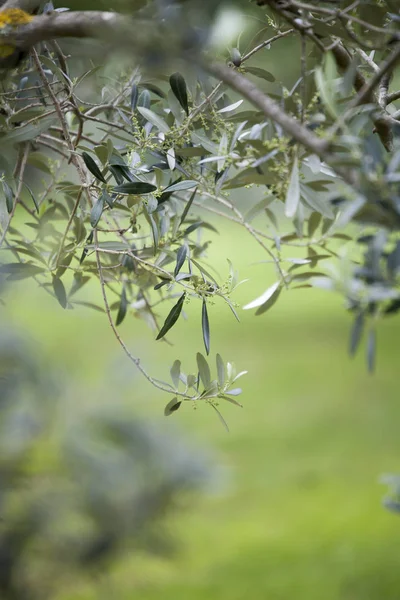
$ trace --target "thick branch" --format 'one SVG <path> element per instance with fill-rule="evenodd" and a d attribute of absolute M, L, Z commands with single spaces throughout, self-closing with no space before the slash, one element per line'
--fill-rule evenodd
<path fill-rule="evenodd" d="M 20 26 L 14 31 L 0 32 L 0 40 L 2 44 L 12 43 L 21 48 L 28 48 L 39 42 L 64 37 L 86 38 L 105 37 L 111 39 L 118 39 L 120 45 L 122 40 L 126 39 L 128 44 L 132 42 L 132 27 L 131 21 L 128 17 L 111 12 L 93 11 L 60 12 L 54 12 L 34 17 L 30 23 Z"/>

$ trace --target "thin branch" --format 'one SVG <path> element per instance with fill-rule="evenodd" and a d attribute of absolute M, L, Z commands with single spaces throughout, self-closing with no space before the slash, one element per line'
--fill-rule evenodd
<path fill-rule="evenodd" d="M 94 241 L 96 248 L 96 259 L 102 294 L 104 304 L 108 320 L 112 330 L 118 342 L 121 346 L 127 356 L 130 360 L 147 380 L 150 383 L 155 387 L 170 394 L 172 393 L 176 396 L 180 396 L 186 398 L 190 398 L 185 394 L 166 387 L 158 383 L 155 379 L 150 376 L 141 364 L 140 359 L 136 357 L 131 353 L 122 339 L 113 321 L 105 287 L 105 282 L 100 259 L 100 252 L 98 246 L 97 230 L 94 230 Z"/>

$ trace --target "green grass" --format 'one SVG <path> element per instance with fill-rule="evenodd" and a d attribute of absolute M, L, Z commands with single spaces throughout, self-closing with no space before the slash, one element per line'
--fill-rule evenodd
<path fill-rule="evenodd" d="M 11 319 L 36 339 L 36 347 L 44 362 L 62 370 L 76 390 L 75 400 L 94 404 L 106 396 L 124 401 L 135 412 L 153 419 L 172 434 L 178 428 L 191 444 L 208 449 L 218 469 L 213 489 L 190 499 L 189 506 L 171 516 L 168 526 L 179 545 L 171 559 L 135 557 L 119 565 L 113 577 L 117 591 L 111 597 L 120 599 L 163 600 L 240 600 L 246 598 L 280 600 L 396 600 L 400 597 L 399 550 L 400 520 L 379 505 L 384 491 L 377 481 L 381 473 L 400 471 L 398 356 L 399 321 L 389 320 L 379 329 L 377 373 L 368 375 L 362 353 L 352 362 L 346 353 L 350 320 L 341 307 L 341 299 L 315 289 L 285 292 L 270 313 L 258 318 L 242 311 L 240 325 L 219 302 L 210 309 L 213 357 L 216 351 L 250 373 L 242 379 L 244 409 L 222 406 L 231 431 L 227 435 L 212 410 L 205 406 L 195 411 L 185 405 L 168 420 L 161 415 L 167 398 L 150 387 L 136 372 L 119 349 L 104 316 L 87 310 L 63 311 L 46 294 L 33 289 L 28 295 L 22 286 L 16 287 L 8 311 Z M 170 337 L 174 347 L 155 342 L 143 323 L 129 317 L 120 330 L 131 348 L 155 376 L 166 379 L 173 360 L 179 357 L 188 370 L 194 370 L 196 351 L 202 350 L 199 304 L 191 302 L 188 322 L 179 322 Z M 237 291 L 236 299 L 242 303 L 252 299 L 274 281 L 269 266 L 245 266 L 262 257 L 255 246 L 235 230 L 225 231 L 214 251 L 222 271 L 225 267 L 225 257 L 230 255 L 245 277 L 249 272 L 252 280 Z M 87 600 L 99 597 L 96 592 L 72 588 L 62 599 Z"/>

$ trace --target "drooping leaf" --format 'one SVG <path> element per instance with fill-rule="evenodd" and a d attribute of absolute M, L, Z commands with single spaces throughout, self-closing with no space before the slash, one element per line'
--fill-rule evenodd
<path fill-rule="evenodd" d="M 188 246 L 184 245 L 178 249 L 177 254 L 176 265 L 174 271 L 174 276 L 175 278 L 178 274 L 184 263 L 186 259 L 187 253 L 187 247 Z"/>
<path fill-rule="evenodd" d="M 277 301 L 281 293 L 282 289 L 280 285 L 273 293 L 257 310 L 255 313 L 256 317 L 264 313 L 272 307 Z"/>
<path fill-rule="evenodd" d="M 216 112 L 221 113 L 231 112 L 233 111 L 240 106 L 243 102 L 242 98 L 241 100 L 238 101 L 234 103 L 224 107 Z"/>
<path fill-rule="evenodd" d="M 216 354 L 216 363 L 218 379 L 219 384 L 222 388 L 225 384 L 225 367 L 224 363 L 220 354 Z"/>
<path fill-rule="evenodd" d="M 368 370 L 371 374 L 375 368 L 376 346 L 376 333 L 374 329 L 371 329 L 368 334 L 367 349 L 367 362 Z"/>
<path fill-rule="evenodd" d="M 164 410 L 164 415 L 169 417 L 172 413 L 177 411 L 182 403 L 182 402 L 177 400 L 177 397 L 174 397 L 173 399 L 169 401 Z"/>
<path fill-rule="evenodd" d="M 116 321 L 116 326 L 119 326 L 123 321 L 127 313 L 128 303 L 127 299 L 125 286 L 123 286 L 121 294 L 121 297 L 118 311 Z"/>
<path fill-rule="evenodd" d="M 104 208 L 104 201 L 103 196 L 100 196 L 93 206 L 91 211 L 90 218 L 90 222 L 92 227 L 95 228 L 97 225 L 102 215 Z"/>
<path fill-rule="evenodd" d="M 203 339 L 206 351 L 206 354 L 209 355 L 210 349 L 210 331 L 208 314 L 207 309 L 207 304 L 205 299 L 203 297 L 202 310 L 202 327 Z"/>
<path fill-rule="evenodd" d="M 196 356 L 197 364 L 200 378 L 203 384 L 204 388 L 206 388 L 210 385 L 211 381 L 211 375 L 209 366 L 206 359 L 202 354 L 198 352 Z"/>
<path fill-rule="evenodd" d="M 138 87 L 136 83 L 133 83 L 131 91 L 131 96 L 130 101 L 131 99 L 131 108 L 133 112 L 136 108 L 138 103 L 139 93 Z"/>
<path fill-rule="evenodd" d="M 355 318 L 351 331 L 350 337 L 349 352 L 351 356 L 355 355 L 361 339 L 363 333 L 365 321 L 365 316 L 364 311 L 360 311 Z"/>
<path fill-rule="evenodd" d="M 184 190 L 191 189 L 199 185 L 197 181 L 193 180 L 184 180 L 186 181 L 181 181 L 177 183 L 173 184 L 169 186 L 163 190 L 163 193 L 168 192 L 180 191 Z"/>
<path fill-rule="evenodd" d="M 180 225 L 184 222 L 186 217 L 188 214 L 195 197 L 197 192 L 197 187 L 192 194 L 184 209 L 184 210 L 182 213 L 179 225 Z"/>
<path fill-rule="evenodd" d="M 155 191 L 158 188 L 154 185 L 146 182 L 126 182 L 128 183 L 123 183 L 113 188 L 113 192 L 114 191 L 120 194 L 127 194 L 138 195 L 147 194 Z"/>
<path fill-rule="evenodd" d="M 87 153 L 83 151 L 82 156 L 82 157 L 88 170 L 99 180 L 104 183 L 108 183 L 107 182 L 96 163 L 92 157 Z"/>
<path fill-rule="evenodd" d="M 253 308 L 257 308 L 265 304 L 273 295 L 277 291 L 282 282 L 278 281 L 272 285 L 260 296 L 254 300 L 242 307 L 245 311 Z"/>
<path fill-rule="evenodd" d="M 182 75 L 178 72 L 172 74 L 169 79 L 171 88 L 175 96 L 187 115 L 189 114 L 188 101 L 187 88 L 185 80 Z"/>
<path fill-rule="evenodd" d="M 181 370 L 181 361 L 177 359 L 178 360 L 175 360 L 170 370 L 170 373 L 172 381 L 176 390 L 178 390 L 180 378 Z"/>
<path fill-rule="evenodd" d="M 64 285 L 62 281 L 59 277 L 55 276 L 54 275 L 52 282 L 53 290 L 58 301 L 61 306 L 65 309 L 67 306 L 67 296 L 66 291 Z"/>
<path fill-rule="evenodd" d="M 285 206 L 285 214 L 288 218 L 292 218 L 296 213 L 300 198 L 300 183 L 299 179 L 298 158 L 296 154 L 293 164 L 289 184 L 286 195 Z"/>
<path fill-rule="evenodd" d="M 12 211 L 14 206 L 13 193 L 12 189 L 11 188 L 5 180 L 1 181 L 5 197 L 6 203 L 7 212 L 10 214 Z"/>
<path fill-rule="evenodd" d="M 184 292 L 173 307 L 167 317 L 159 333 L 156 338 L 156 340 L 163 338 L 166 334 L 174 325 L 178 319 L 181 313 L 183 305 L 186 295 L 186 293 Z"/>

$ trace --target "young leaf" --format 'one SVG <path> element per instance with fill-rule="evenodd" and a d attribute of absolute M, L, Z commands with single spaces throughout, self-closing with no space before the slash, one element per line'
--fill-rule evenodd
<path fill-rule="evenodd" d="M 116 320 L 116 326 L 119 326 L 123 321 L 126 315 L 127 311 L 128 304 L 126 294 L 125 285 L 122 290 L 120 302 Z"/>
<path fill-rule="evenodd" d="M 207 304 L 205 299 L 203 297 L 202 312 L 202 327 L 203 339 L 206 351 L 206 354 L 209 355 L 210 349 L 210 334 L 209 321 L 207 309 Z"/>
<path fill-rule="evenodd" d="M 281 293 L 282 289 L 282 287 L 278 287 L 274 292 L 270 298 L 259 307 L 255 313 L 256 317 L 262 314 L 268 310 L 275 304 L 279 297 Z"/>
<path fill-rule="evenodd" d="M 106 180 L 101 172 L 99 168 L 93 159 L 88 153 L 84 152 L 83 151 L 82 156 L 82 157 L 88 170 L 94 175 L 94 177 L 104 183 L 107 183 Z"/>
<path fill-rule="evenodd" d="M 199 375 L 204 387 L 206 388 L 210 385 L 211 381 L 211 375 L 209 366 L 206 359 L 205 358 L 202 354 L 198 352 L 196 356 Z"/>
<path fill-rule="evenodd" d="M 184 245 L 178 249 L 177 253 L 177 257 L 176 264 L 174 272 L 174 277 L 176 278 L 186 259 L 187 253 L 187 247 L 188 246 Z"/>
<path fill-rule="evenodd" d="M 294 160 L 292 169 L 289 184 L 287 191 L 285 203 L 285 215 L 290 218 L 294 216 L 296 213 L 300 198 L 300 185 L 299 178 L 298 159 L 297 154 Z"/>
<path fill-rule="evenodd" d="M 169 401 L 164 410 L 164 414 L 165 416 L 169 416 L 174 412 L 178 410 L 182 402 L 177 400 L 177 397 L 174 397 L 173 399 Z"/>
<path fill-rule="evenodd" d="M 53 277 L 52 283 L 54 292 L 58 301 L 61 306 L 65 309 L 67 305 L 67 297 L 65 288 L 63 283 L 61 279 L 57 277 Z"/>
<path fill-rule="evenodd" d="M 100 219 L 104 209 L 104 201 L 103 196 L 100 196 L 96 202 L 93 206 L 91 211 L 90 220 L 91 225 L 94 229 L 96 227 Z"/>
<path fill-rule="evenodd" d="M 189 112 L 188 103 L 187 88 L 186 83 L 183 77 L 180 73 L 176 72 L 170 76 L 170 84 L 172 91 L 180 104 L 188 116 Z"/>
<path fill-rule="evenodd" d="M 177 302 L 173 307 L 167 317 L 159 333 L 156 338 L 156 340 L 163 338 L 166 334 L 174 325 L 178 319 L 181 313 L 186 294 L 187 293 L 183 293 Z"/>
<path fill-rule="evenodd" d="M 128 183 L 123 183 L 113 188 L 113 192 L 114 191 L 120 194 L 127 194 L 138 195 L 150 193 L 156 190 L 157 187 L 147 182 L 126 182 Z"/>
<path fill-rule="evenodd" d="M 217 369 L 218 381 L 221 388 L 225 385 L 225 368 L 223 360 L 219 353 L 216 356 L 216 365 Z"/>

